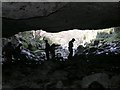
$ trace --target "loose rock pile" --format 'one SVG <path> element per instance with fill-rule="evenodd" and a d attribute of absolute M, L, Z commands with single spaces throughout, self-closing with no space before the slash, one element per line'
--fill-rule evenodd
<path fill-rule="evenodd" d="M 104 42 L 100 43 L 100 42 L 96 44 L 95 45 L 95 40 L 94 43 L 89 46 L 83 47 L 84 46 L 79 46 L 76 52 L 76 55 L 91 55 L 95 56 L 100 55 L 116 55 L 120 54 L 120 41 L 115 41 L 108 43 L 109 42 Z"/>

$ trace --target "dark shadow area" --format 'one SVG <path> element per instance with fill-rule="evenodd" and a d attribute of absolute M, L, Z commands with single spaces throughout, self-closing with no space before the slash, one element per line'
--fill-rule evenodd
<path fill-rule="evenodd" d="M 119 85 L 120 79 L 119 74 L 120 76 L 120 59 L 120 42 L 119 40 L 110 42 L 105 41 L 101 39 L 99 40 L 94 40 L 90 43 L 87 44 L 83 47 L 82 45 L 78 46 L 77 51 L 76 49 L 75 55 L 71 55 L 70 53 L 74 51 L 71 51 L 74 44 L 73 42 L 76 40 L 72 39 L 69 43 L 69 49 L 70 47 L 69 53 L 71 56 L 70 58 L 66 59 L 62 56 L 61 57 L 61 53 L 56 53 L 55 50 L 59 48 L 60 45 L 53 44 L 49 45 L 48 41 L 46 40 L 42 43 L 45 43 L 45 49 L 42 50 L 46 53 L 38 55 L 32 52 L 32 45 L 28 45 L 28 48 L 25 48 L 22 43 L 17 43 L 17 45 L 13 45 L 10 41 L 4 46 L 3 47 L 3 59 L 2 63 L 3 69 L 2 75 L 3 73 L 3 90 L 6 88 L 13 88 L 16 90 L 30 88 L 36 88 L 40 89 L 40 88 L 44 89 L 57 88 L 87 88 L 91 90 L 93 89 L 91 88 L 103 88 L 101 89 L 108 88 L 116 88 L 120 87 Z M 96 38 L 101 37 L 105 38 L 109 37 L 109 34 L 105 33 L 98 33 L 96 37 Z M 113 80 L 112 84 L 110 82 Z M 117 77 L 117 82 L 116 80 Z"/>

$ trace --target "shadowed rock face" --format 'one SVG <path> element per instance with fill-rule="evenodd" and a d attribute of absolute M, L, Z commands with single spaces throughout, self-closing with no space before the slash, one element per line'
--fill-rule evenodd
<path fill-rule="evenodd" d="M 15 19 L 25 19 L 35 17 L 47 16 L 52 13 L 58 10 L 66 5 L 68 3 L 63 3 L 57 2 L 59 3 L 55 2 L 53 3 L 47 2 L 41 3 L 33 2 L 35 3 L 29 2 L 27 3 L 23 2 L 19 2 L 21 3 L 17 2 L 16 3 L 14 2 L 10 2 L 8 3 L 3 3 L 3 10 L 2 14 L 3 12 L 3 17 Z"/>
<path fill-rule="evenodd" d="M 43 2 L 45 3 L 38 2 L 40 3 L 20 3 L 22 2 L 16 3 L 5 3 L 4 1 L 3 6 L 3 37 L 8 37 L 17 33 L 20 32 L 29 30 L 42 29 L 49 32 L 58 32 L 76 28 L 79 29 L 96 29 L 113 27 L 120 26 L 120 12 L 119 14 L 120 8 L 120 4 L 116 2 L 117 3 L 75 3 L 71 2 L 67 3 L 53 3 L 51 2 L 47 3 Z"/>

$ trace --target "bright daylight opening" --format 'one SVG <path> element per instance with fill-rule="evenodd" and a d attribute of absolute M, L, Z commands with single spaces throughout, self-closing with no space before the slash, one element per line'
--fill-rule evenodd
<path fill-rule="evenodd" d="M 94 52 L 94 53 L 99 54 L 105 52 L 104 50 L 100 51 L 99 50 L 99 49 L 103 49 L 103 46 L 106 44 L 110 44 L 110 45 L 114 44 L 118 44 L 112 41 L 119 41 L 119 27 L 115 27 L 117 28 L 111 28 L 95 30 L 82 30 L 76 29 L 65 31 L 60 32 L 56 33 L 49 33 L 43 30 L 34 30 L 22 32 L 20 32 L 12 37 L 8 39 L 3 38 L 3 46 L 9 41 L 11 41 L 14 46 L 16 46 L 20 43 L 22 43 L 23 47 L 24 48 L 23 53 L 31 57 L 27 57 L 33 59 L 33 57 L 37 60 L 39 60 L 41 57 L 41 61 L 43 58 L 43 62 L 46 58 L 45 48 L 45 40 L 48 40 L 48 42 L 50 45 L 55 44 L 55 56 L 59 55 L 64 58 L 62 59 L 67 59 L 69 55 L 68 45 L 70 41 L 71 41 L 73 37 L 75 40 L 73 44 L 73 55 L 76 55 L 83 54 L 86 50 L 95 47 L 93 48 L 97 48 Z M 109 47 L 109 50 L 112 50 L 116 52 L 116 48 L 118 48 L 118 45 L 115 46 L 117 47 Z M 90 51 L 89 53 L 89 51 L 84 54 L 91 54 L 92 52 Z M 120 47 L 119 48 L 120 50 Z"/>

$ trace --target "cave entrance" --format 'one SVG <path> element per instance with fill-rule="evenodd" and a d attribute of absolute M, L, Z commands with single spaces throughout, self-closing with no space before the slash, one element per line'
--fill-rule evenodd
<path fill-rule="evenodd" d="M 22 43 L 23 47 L 26 50 L 22 51 L 27 55 L 32 55 L 32 56 L 28 58 L 32 58 L 32 59 L 36 57 L 40 58 L 41 56 L 41 60 L 43 57 L 43 62 L 46 57 L 45 48 L 45 40 L 48 40 L 48 42 L 50 45 L 55 44 L 57 48 L 55 50 L 55 55 L 57 56 L 63 57 L 63 59 L 67 59 L 69 54 L 68 45 L 69 41 L 73 39 L 74 37 L 75 41 L 73 45 L 73 55 L 77 55 L 85 53 L 86 54 L 97 53 L 95 54 L 100 54 L 104 52 L 103 50 L 100 51 L 96 49 L 102 49 L 104 48 L 100 48 L 106 43 L 106 44 L 110 44 L 112 42 L 118 42 L 120 41 L 119 32 L 119 27 L 115 27 L 113 28 L 102 29 L 96 30 L 82 30 L 76 29 L 64 31 L 56 33 L 50 33 L 43 30 L 34 30 L 22 32 L 20 32 L 11 37 L 7 39 L 8 38 L 3 38 L 3 47 L 8 43 L 6 42 L 10 42 L 15 46 L 16 46 L 20 43 Z M 114 51 L 117 48 L 112 46 L 109 49 Z M 92 49 L 87 51 L 87 49 L 90 49 L 90 48 Z M 33 56 L 32 54 L 33 52 Z M 86 53 L 85 52 L 86 50 Z"/>

